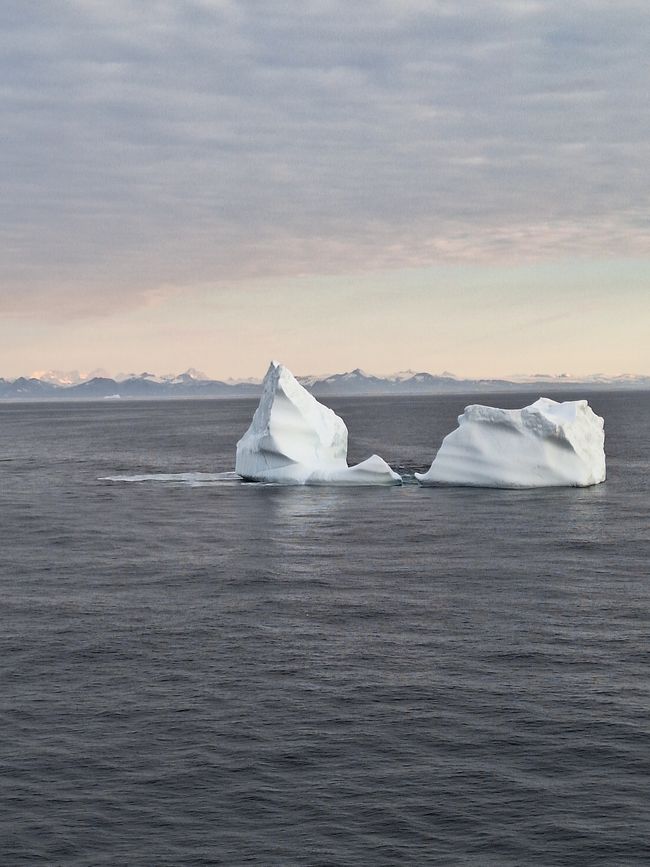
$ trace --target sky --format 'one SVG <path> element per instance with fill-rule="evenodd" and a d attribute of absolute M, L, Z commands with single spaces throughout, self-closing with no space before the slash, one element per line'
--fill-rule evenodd
<path fill-rule="evenodd" d="M 204 0 L 2 0 L 0 12 L 0 377 L 47 369 L 176 372 L 195 366 L 212 376 L 260 376 L 274 357 L 301 375 L 361 368 L 382 374 L 410 368 L 468 376 L 503 376 L 515 373 L 650 373 L 650 6 L 641 0 Z"/>

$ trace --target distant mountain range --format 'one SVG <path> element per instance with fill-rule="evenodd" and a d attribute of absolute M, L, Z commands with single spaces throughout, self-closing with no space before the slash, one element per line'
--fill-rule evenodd
<path fill-rule="evenodd" d="M 159 376 L 146 372 L 139 374 L 123 374 L 114 378 L 101 371 L 86 374 L 52 371 L 38 372 L 29 377 L 20 377 L 14 380 L 0 379 L 0 400 L 75 400 L 257 397 L 260 393 L 260 380 L 213 380 L 196 370 L 190 369 L 178 375 Z M 349 372 L 325 376 L 298 376 L 299 381 L 316 396 L 413 395 L 521 391 L 560 390 L 564 391 L 618 389 L 650 389 L 650 376 L 624 375 L 613 377 L 595 375 L 585 378 L 574 378 L 568 375 L 552 376 L 543 374 L 513 377 L 509 379 L 463 379 L 446 372 L 438 375 L 410 370 L 389 376 L 376 376 L 357 369 Z"/>

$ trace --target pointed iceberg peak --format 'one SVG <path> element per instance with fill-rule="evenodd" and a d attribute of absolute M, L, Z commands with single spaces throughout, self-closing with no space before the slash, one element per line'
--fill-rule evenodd
<path fill-rule="evenodd" d="M 505 488 L 527 488 L 561 486 L 574 487 L 587 487 L 604 481 L 606 476 L 606 461 L 604 449 L 604 420 L 595 414 L 586 400 L 559 402 L 546 398 L 542 398 L 522 409 L 508 410 L 479 405 L 469 405 L 458 419 L 459 427 L 446 436 L 428 472 L 414 475 L 422 485 L 448 485 Z"/>
<path fill-rule="evenodd" d="M 246 480 L 294 484 L 327 485 L 392 485 L 401 483 L 401 478 L 377 454 L 353 468 L 347 466 L 347 445 L 348 433 L 345 423 L 329 408 L 321 404 L 301 385 L 284 365 L 272 360 L 265 377 L 261 399 L 248 430 L 237 444 L 236 472 Z"/>

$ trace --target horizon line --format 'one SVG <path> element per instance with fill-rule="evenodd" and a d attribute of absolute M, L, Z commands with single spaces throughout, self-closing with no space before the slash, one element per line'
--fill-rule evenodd
<path fill-rule="evenodd" d="M 565 371 L 558 373 L 523 372 L 503 374 L 459 375 L 447 370 L 435 372 L 420 368 L 406 368 L 389 373 L 375 373 L 358 366 L 337 372 L 317 373 L 291 373 L 298 379 L 309 379 L 315 382 L 352 374 L 369 378 L 394 380 L 398 377 L 408 378 L 421 375 L 444 379 L 454 379 L 460 382 L 473 381 L 503 381 L 517 383 L 523 381 L 533 383 L 537 381 L 566 382 L 579 382 L 603 379 L 607 380 L 644 379 L 650 378 L 648 373 L 626 371 L 614 373 L 599 371 L 587 373 L 572 373 Z M 230 375 L 226 376 L 215 376 L 191 367 L 175 374 L 170 373 L 158 374 L 148 370 L 112 373 L 104 368 L 99 367 L 88 371 L 76 369 L 66 370 L 53 369 L 45 370 L 41 369 L 15 376 L 0 375 L 0 380 L 14 382 L 20 379 L 39 381 L 66 387 L 101 378 L 122 382 L 132 379 L 150 378 L 164 382 L 186 376 L 197 381 L 216 381 L 233 384 L 261 384 L 265 376 Z"/>

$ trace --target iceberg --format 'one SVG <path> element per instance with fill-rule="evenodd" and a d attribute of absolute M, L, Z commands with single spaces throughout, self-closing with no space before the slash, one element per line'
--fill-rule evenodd
<path fill-rule="evenodd" d="M 263 393 L 248 430 L 237 444 L 235 471 L 245 480 L 300 485 L 398 485 L 403 481 L 381 457 L 374 455 L 357 465 L 349 467 L 347 463 L 347 446 L 348 432 L 345 423 L 329 408 L 321 404 L 298 382 L 287 368 L 276 362 L 271 362 L 263 383 Z"/>
<path fill-rule="evenodd" d="M 444 485 L 504 488 L 529 488 L 559 486 L 586 487 L 603 482 L 606 477 L 606 461 L 604 449 L 604 420 L 595 414 L 586 400 L 559 402 L 546 398 L 541 398 L 531 405 L 519 410 L 508 410 L 479 405 L 469 405 L 458 419 L 459 427 L 446 436 L 428 472 L 414 475 L 422 485 Z"/>

